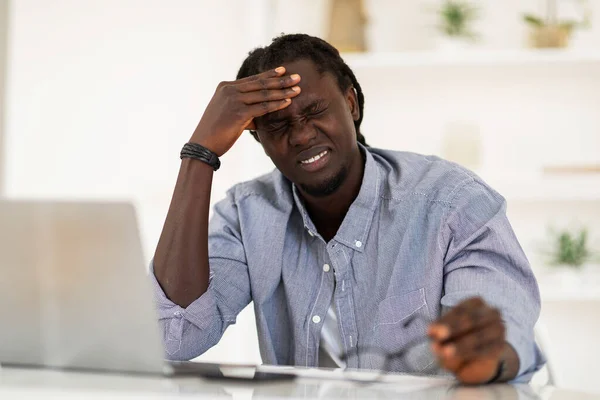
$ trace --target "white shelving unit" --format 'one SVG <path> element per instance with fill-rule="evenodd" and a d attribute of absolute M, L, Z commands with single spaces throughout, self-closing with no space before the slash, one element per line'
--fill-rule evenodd
<path fill-rule="evenodd" d="M 531 49 L 497 50 L 469 49 L 470 50 L 381 53 L 343 53 L 342 57 L 355 72 L 366 96 L 364 132 L 381 147 L 438 154 L 446 123 L 451 123 L 455 120 L 471 122 L 479 128 L 482 141 L 487 143 L 483 156 L 491 156 L 483 165 L 484 171 L 475 171 L 509 200 L 526 201 L 600 201 L 600 173 L 572 174 L 542 174 L 542 169 L 552 163 L 577 164 L 600 164 L 600 121 L 600 114 L 596 110 L 600 102 L 600 49 Z M 540 154 L 566 156 L 567 160 L 548 162 Z M 583 139 L 583 145 L 561 146 L 561 141 L 574 143 Z M 396 113 L 382 112 L 385 108 L 399 111 Z M 389 135 L 390 127 L 398 134 Z M 530 155 L 535 161 L 525 160 Z"/>
<path fill-rule="evenodd" d="M 559 201 L 589 201 L 598 200 L 600 203 L 600 174 L 589 174 L 589 176 L 569 175 L 557 177 L 555 176 L 546 176 L 535 179 L 524 179 L 504 177 L 483 177 L 487 182 L 510 201 L 546 201 L 550 200 Z"/>
<path fill-rule="evenodd" d="M 401 68 L 405 67 L 458 66 L 489 66 L 498 67 L 502 66 L 553 65 L 600 64 L 600 52 L 597 48 L 589 51 L 575 50 L 536 50 L 495 50 L 491 51 L 481 50 L 447 51 L 433 51 L 390 53 L 345 53 L 341 55 L 352 68 L 368 68 L 391 67 Z"/>

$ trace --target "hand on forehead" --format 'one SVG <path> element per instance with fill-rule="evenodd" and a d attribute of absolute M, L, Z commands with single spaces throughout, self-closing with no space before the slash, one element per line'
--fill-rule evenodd
<path fill-rule="evenodd" d="M 274 120 L 279 120 L 299 117 L 317 103 L 327 101 L 332 95 L 333 90 L 339 90 L 334 76 L 327 73 L 320 73 L 315 64 L 310 60 L 300 60 L 282 64 L 286 69 L 285 75 L 290 76 L 296 74 L 300 76 L 300 81 L 298 85 L 301 89 L 300 94 L 294 98 L 290 106 L 280 110 L 269 113 L 255 120 L 259 125 L 267 123 Z"/>
<path fill-rule="evenodd" d="M 282 64 L 286 69 L 286 75 L 297 74 L 302 78 L 299 84 L 303 93 L 308 94 L 312 91 L 316 93 L 326 93 L 333 89 L 338 89 L 337 83 L 335 77 L 330 73 L 324 72 L 322 74 L 312 60 L 304 59 Z"/>

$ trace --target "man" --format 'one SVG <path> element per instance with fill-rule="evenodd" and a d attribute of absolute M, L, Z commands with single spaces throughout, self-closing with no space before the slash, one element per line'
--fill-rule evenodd
<path fill-rule="evenodd" d="M 167 355 L 176 360 L 196 357 L 218 342 L 227 327 L 250 301 L 254 302 L 262 359 L 265 363 L 309 366 L 330 365 L 420 373 L 440 373 L 446 369 L 463 383 L 476 384 L 517 380 L 526 382 L 544 361 L 533 340 L 533 327 L 539 314 L 540 302 L 536 281 L 505 215 L 505 200 L 475 175 L 457 165 L 435 157 L 369 148 L 360 132 L 364 99 L 359 83 L 336 49 L 320 39 L 304 35 L 283 35 L 267 47 L 254 50 L 243 63 L 236 81 L 220 83 L 188 144 L 181 150 L 182 164 L 167 217 L 152 265 Z M 268 175 L 232 187 L 226 199 L 216 205 L 209 229 L 208 219 L 211 184 L 220 157 L 230 149 L 245 129 L 253 134 L 278 169 Z"/>

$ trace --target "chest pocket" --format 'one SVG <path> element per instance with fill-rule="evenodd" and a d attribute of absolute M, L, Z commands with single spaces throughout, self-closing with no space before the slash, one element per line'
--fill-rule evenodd
<path fill-rule="evenodd" d="M 379 304 L 373 329 L 373 347 L 382 350 L 384 354 L 391 354 L 405 349 L 415 341 L 426 336 L 429 321 L 431 320 L 425 297 L 425 292 L 423 288 L 400 295 L 386 298 Z M 388 370 L 396 372 L 427 372 L 434 367 L 435 358 L 429 350 L 429 341 L 425 340 L 413 346 L 406 352 L 404 357 L 392 359 L 388 365 Z M 375 368 L 384 368 L 384 356 L 374 356 L 371 361 Z M 404 325 L 410 318 L 414 318 L 408 327 Z"/>

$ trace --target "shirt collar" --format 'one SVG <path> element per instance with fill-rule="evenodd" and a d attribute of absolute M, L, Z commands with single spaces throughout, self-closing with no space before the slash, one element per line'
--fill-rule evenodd
<path fill-rule="evenodd" d="M 360 190 L 358 195 L 350 207 L 338 231 L 333 239 L 357 251 L 362 252 L 367 242 L 368 234 L 381 191 L 381 172 L 377 163 L 372 154 L 363 146 L 359 143 L 358 145 L 365 156 L 365 166 Z M 302 200 L 295 185 L 291 184 L 295 203 L 299 210 L 303 220 L 304 226 L 308 231 L 311 236 L 317 235 L 317 231 L 307 212 Z"/>

